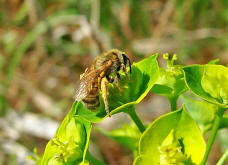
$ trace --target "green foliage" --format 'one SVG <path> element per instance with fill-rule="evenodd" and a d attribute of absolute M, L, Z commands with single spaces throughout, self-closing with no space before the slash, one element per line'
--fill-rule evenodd
<path fill-rule="evenodd" d="M 224 66 L 218 65 L 213 65 L 209 64 L 207 65 L 195 65 L 187 66 L 183 68 L 185 73 L 186 81 L 186 82 L 191 90 L 197 95 L 202 98 L 210 102 L 218 105 L 224 108 L 228 108 L 228 87 L 227 89 L 228 83 L 228 68 Z"/>
<path fill-rule="evenodd" d="M 66 0 L 12 1 L 2 0 L 0 4 L 0 104 L 0 114 L 3 118 L 9 109 L 14 109 L 23 112 L 31 111 L 36 112 L 37 108 L 33 99 L 37 91 L 41 90 L 47 97 L 54 98 L 53 105 L 58 107 L 59 103 L 55 103 L 56 98 L 60 99 L 65 105 L 69 103 L 76 72 L 81 72 L 84 65 L 84 58 L 76 57 L 82 55 L 88 56 L 97 54 L 101 46 L 105 48 L 116 47 L 125 50 L 136 60 L 143 58 L 147 53 L 157 51 L 177 52 L 180 56 L 182 63 L 192 63 L 198 61 L 207 63 L 209 59 L 221 58 L 221 63 L 226 64 L 226 53 L 228 48 L 227 35 L 228 13 L 228 0 L 214 1 L 198 0 L 156 1 L 118 0 L 114 1 L 104 0 Z M 217 130 L 228 127 L 228 114 L 221 115 L 228 106 L 227 75 L 227 67 L 216 65 L 219 60 L 213 60 L 208 63 L 214 65 L 195 65 L 184 67 L 184 73 L 181 66 L 168 64 L 167 68 L 158 68 L 156 58 L 151 56 L 149 61 L 135 64 L 129 81 L 121 74 L 121 92 L 115 85 L 109 84 L 109 102 L 112 115 L 122 112 L 128 113 L 142 133 L 145 128 L 135 112 L 135 106 L 145 97 L 149 90 L 169 99 L 173 111 L 177 109 L 176 101 L 180 96 L 181 102 L 185 104 L 187 110 L 197 123 L 204 134 L 211 130 L 211 134 L 215 137 Z M 74 103 L 69 115 L 64 120 L 54 138 L 48 144 L 42 159 L 36 154 L 38 164 L 42 160 L 44 164 L 76 164 L 88 164 L 92 162 L 96 165 L 101 163 L 93 158 L 87 151 L 91 126 L 91 123 L 97 123 L 107 118 L 102 99 L 100 97 L 101 105 L 97 111 L 92 112 L 86 109 L 81 103 Z M 124 145 L 133 149 L 137 148 L 136 142 L 140 135 L 139 131 L 134 128 L 124 126 L 123 128 L 109 132 L 102 132 L 106 135 Z M 160 154 L 163 153 L 163 158 L 167 161 L 165 151 L 169 146 L 178 156 L 177 160 L 184 160 L 183 153 L 178 151 L 183 148 L 180 143 L 176 141 L 175 132 L 171 130 L 160 146 Z M 45 78 L 49 78 L 58 84 L 58 91 L 51 87 L 47 87 Z M 193 99 L 182 94 L 188 89 L 196 95 Z M 14 161 L 2 163 L 7 164 L 15 163 L 15 156 L 10 155 L 3 159 L 10 159 Z M 61 65 L 66 66 L 69 70 L 73 69 L 72 73 L 63 71 Z M 74 40 L 78 33 L 82 37 L 82 41 Z M 149 41 L 155 41 L 157 49 L 150 49 L 154 42 Z M 32 87 L 36 90 L 27 90 L 27 87 Z M 208 153 L 211 147 L 206 147 Z M 210 143 L 215 140 L 211 137 Z M 98 27 L 93 27 L 94 22 Z M 65 92 L 66 87 L 70 92 Z M 72 84 L 68 85 L 69 79 Z M 44 110 L 50 111 L 49 107 Z M 49 66 L 51 70 L 46 71 Z M 226 147 L 222 142 L 221 146 Z M 197 96 L 205 100 L 198 99 Z M 60 117 L 55 115 L 56 119 Z M 69 78 L 67 81 L 65 76 Z"/>
<path fill-rule="evenodd" d="M 180 164 L 186 162 L 189 164 L 199 164 L 203 157 L 205 150 L 206 146 L 200 131 L 196 123 L 186 111 L 183 106 L 180 110 L 173 112 L 167 114 L 160 117 L 153 122 L 148 127 L 141 137 L 139 143 L 139 157 L 135 160 L 134 165 L 146 165 L 149 161 L 152 164 L 157 164 L 161 162 L 164 158 L 164 149 L 167 148 L 171 152 L 168 148 L 172 147 L 170 148 L 177 154 L 167 153 L 165 154 L 171 154 L 172 158 L 170 161 L 174 159 L 182 162 L 175 162 Z M 172 164 L 171 162 L 168 163 Z"/>
<path fill-rule="evenodd" d="M 168 54 L 164 54 L 163 57 L 167 62 L 167 69 L 160 68 L 160 76 L 158 80 L 154 86 L 153 87 L 151 91 L 155 93 L 166 97 L 170 100 L 171 106 L 173 106 L 173 104 L 175 104 L 179 96 L 187 90 L 187 87 L 185 83 L 183 71 L 182 72 L 181 66 L 177 65 L 174 65 L 174 63 L 177 59 L 177 56 L 174 54 L 171 60 L 170 57 Z M 174 105 L 174 107 L 170 107 L 173 109 L 171 110 L 176 110 L 176 105 Z"/>
<path fill-rule="evenodd" d="M 91 123 L 83 119 L 79 116 L 76 116 L 72 115 L 74 112 L 76 106 L 77 108 L 77 103 L 74 103 L 71 110 L 69 113 L 65 118 L 59 127 L 54 138 L 55 139 L 50 140 L 46 147 L 45 151 L 40 164 L 79 164 L 79 162 L 83 163 L 87 163 L 85 159 L 89 143 L 90 134 L 91 128 Z"/>
<path fill-rule="evenodd" d="M 220 128 L 227 128 L 228 126 L 228 114 L 224 113 L 223 117 L 220 124 Z"/>
<path fill-rule="evenodd" d="M 223 114 L 224 114 L 224 110 L 228 108 L 228 88 L 227 90 L 228 82 L 228 73 L 228 68 L 224 66 L 218 65 L 208 64 L 206 65 L 195 65 L 187 66 L 182 69 L 184 69 L 186 82 L 189 87 L 195 94 L 209 102 L 214 104 L 218 106 L 219 107 L 217 112 L 216 113 L 212 128 L 211 133 L 209 137 L 206 151 L 203 159 L 202 164 L 206 164 L 207 160 L 218 130 L 219 129 Z"/>
<path fill-rule="evenodd" d="M 106 136 L 110 137 L 111 138 L 121 144 L 134 151 L 137 151 L 139 136 L 140 138 L 141 134 L 135 124 L 130 124 L 132 125 L 126 124 L 119 129 L 116 129 L 110 132 L 108 131 L 106 131 L 100 128 L 97 128 L 99 131 L 100 132 Z"/>
<path fill-rule="evenodd" d="M 186 95 L 182 95 L 181 98 L 182 102 L 185 104 L 187 109 L 191 115 L 197 123 L 199 126 L 203 134 L 204 134 L 209 130 L 211 129 L 215 116 L 216 113 L 218 109 L 218 106 L 214 104 L 212 104 L 206 101 L 197 99 L 196 97 Z"/>
<path fill-rule="evenodd" d="M 174 138 L 174 130 L 171 130 L 171 132 L 169 134 L 162 143 L 160 147 L 159 146 L 160 158 L 160 164 L 185 164 L 183 163 L 187 161 L 187 158 L 182 151 L 183 151 L 184 147 L 182 147 L 178 140 Z"/>
<path fill-rule="evenodd" d="M 193 65 L 185 67 L 174 65 L 174 62 L 177 58 L 175 54 L 170 60 L 168 54 L 164 54 L 164 58 L 167 60 L 167 69 L 159 68 L 157 61 L 157 54 L 132 65 L 132 72 L 129 76 L 129 80 L 122 72 L 121 74 L 120 89 L 114 84 L 109 84 L 108 88 L 109 90 L 108 101 L 111 112 L 111 115 L 122 112 L 127 113 L 136 125 L 124 125 L 119 129 L 114 130 L 110 132 L 97 128 L 99 132 L 111 138 L 126 147 L 131 149 L 135 157 L 134 165 L 154 164 L 169 165 L 192 165 L 205 164 L 218 129 L 227 126 L 227 116 L 222 117 L 224 110 L 227 106 L 227 98 L 228 92 L 226 87 L 227 83 L 227 68 L 223 66 L 213 64 L 199 65 Z M 92 123 L 97 123 L 108 117 L 104 109 L 104 103 L 100 96 L 101 105 L 97 111 L 91 111 L 85 108 L 81 102 L 74 102 L 72 108 L 59 127 L 54 138 L 47 144 L 43 157 L 39 160 L 37 160 L 38 164 L 75 164 L 86 165 L 92 162 L 96 165 L 103 165 L 104 163 L 98 160 L 91 155 L 88 150 Z M 176 105 L 177 98 L 181 96 L 182 102 L 186 105 L 187 109 L 183 106 L 178 111 L 175 106 L 170 106 L 174 112 L 171 112 L 161 116 L 151 123 L 146 129 L 136 113 L 134 106 L 139 103 L 146 95 L 150 90 L 169 99 L 172 105 Z M 204 134 L 211 129 L 212 130 L 206 147 L 201 131 Z M 188 95 L 182 93 L 189 89 L 204 100 Z"/>
<path fill-rule="evenodd" d="M 220 59 L 216 59 L 209 61 L 208 64 L 218 64 L 219 60 Z"/>
<path fill-rule="evenodd" d="M 69 113 L 65 118 L 59 127 L 56 133 L 55 138 L 49 141 L 45 150 L 44 155 L 42 159 L 41 164 L 47 164 L 51 162 L 53 164 L 57 163 L 60 164 L 68 164 L 77 163 L 81 162 L 86 163 L 86 155 L 88 147 L 90 131 L 92 122 L 98 122 L 102 120 L 107 116 L 104 110 L 104 105 L 101 105 L 97 112 L 92 112 L 88 110 L 83 106 L 81 102 L 75 102 L 72 107 L 71 111 Z M 122 76 L 120 83 L 123 91 L 120 93 L 118 87 L 110 85 L 109 88 L 110 95 L 109 96 L 109 105 L 111 110 L 111 114 L 119 113 L 131 109 L 132 106 L 140 102 L 146 95 L 150 90 L 157 79 L 159 74 L 158 69 L 157 59 L 157 55 L 154 55 L 138 63 L 132 65 L 132 72 L 130 75 L 130 80 L 127 80 L 127 78 Z M 117 134 L 121 132 L 117 132 L 113 134 Z M 132 130 L 128 133 L 133 133 Z"/>

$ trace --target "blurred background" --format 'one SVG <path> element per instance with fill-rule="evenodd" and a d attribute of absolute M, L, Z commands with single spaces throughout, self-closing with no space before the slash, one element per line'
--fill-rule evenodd
<path fill-rule="evenodd" d="M 84 70 L 100 52 L 113 48 L 117 48 L 126 52 L 131 60 L 136 62 L 154 53 L 176 53 L 180 64 L 206 63 L 213 59 L 220 58 L 220 64 L 228 64 L 228 0 L 187 0 L 117 0 L 113 1 L 105 0 L 0 0 L 0 165 L 33 164 L 29 160 L 25 161 L 26 156 L 33 152 L 33 148 L 37 148 L 38 154 L 42 154 L 46 144 L 53 136 L 58 125 L 67 113 L 73 102 L 74 91 L 80 75 Z M 110 139 L 95 131 L 92 134 L 91 146 L 98 157 L 102 157 L 109 165 L 130 165 L 133 159 L 131 152 Z M 137 108 L 140 116 L 145 123 L 149 123 L 155 118 L 169 111 L 169 104 L 165 98 L 149 94 Z M 223 152 L 224 136 L 228 132 L 223 130 L 219 135 L 210 156 L 210 165 L 214 165 Z M 122 114 L 113 116 L 98 125 L 109 130 L 117 127 L 129 119 Z M 161 66 L 165 65 L 160 55 L 159 60 Z"/>

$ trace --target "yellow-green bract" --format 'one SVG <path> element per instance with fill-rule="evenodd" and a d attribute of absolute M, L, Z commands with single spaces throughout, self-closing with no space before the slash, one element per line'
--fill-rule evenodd
<path fill-rule="evenodd" d="M 174 142 L 176 147 L 180 146 L 181 146 L 183 155 L 186 157 L 186 162 L 184 159 L 183 161 L 192 165 L 199 164 L 202 160 L 206 147 L 204 140 L 202 136 L 199 128 L 196 123 L 186 111 L 183 106 L 180 110 L 173 112 L 167 114 L 160 117 L 150 124 L 146 130 L 141 137 L 139 143 L 139 157 L 135 160 L 134 165 L 148 165 L 148 161 L 152 165 L 156 165 L 160 163 L 162 154 L 159 149 L 162 145 L 165 140 L 172 130 L 174 130 L 173 135 L 176 140 Z M 176 144 L 178 142 L 178 146 Z"/>
<path fill-rule="evenodd" d="M 72 108 L 68 115 L 66 116 L 61 124 L 58 129 L 55 136 L 52 140 L 50 140 L 46 147 L 44 154 L 39 164 L 44 165 L 51 165 L 58 164 L 56 165 L 65 164 L 78 164 L 81 162 L 87 163 L 86 162 L 85 158 L 89 143 L 89 140 L 91 128 L 91 123 L 83 119 L 79 116 L 74 116 L 74 110 L 76 109 L 77 105 L 78 104 L 73 104 Z"/>
<path fill-rule="evenodd" d="M 189 87 L 195 94 L 204 99 L 210 102 L 218 105 L 222 108 L 228 108 L 228 68 L 224 66 L 220 65 L 216 65 L 208 64 L 206 65 L 195 65 L 187 66 L 183 68 L 185 75 L 186 82 Z"/>

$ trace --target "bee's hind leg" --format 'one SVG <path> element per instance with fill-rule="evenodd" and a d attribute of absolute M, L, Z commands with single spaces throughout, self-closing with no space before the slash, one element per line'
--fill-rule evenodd
<path fill-rule="evenodd" d="M 109 82 L 106 77 L 104 78 L 102 78 L 101 83 L 101 87 L 102 95 L 104 102 L 106 113 L 110 116 L 108 117 L 112 117 L 110 115 L 108 103 L 108 98 L 107 100 L 108 96 L 108 84 Z"/>

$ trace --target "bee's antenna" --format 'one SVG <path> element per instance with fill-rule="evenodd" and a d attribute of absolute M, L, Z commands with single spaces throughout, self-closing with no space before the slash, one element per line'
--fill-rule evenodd
<path fill-rule="evenodd" d="M 128 62 L 130 70 L 130 74 L 131 72 L 131 63 L 129 58 L 124 54 L 122 54 L 122 55 L 124 62 L 125 67 L 127 65 L 127 61 Z"/>

